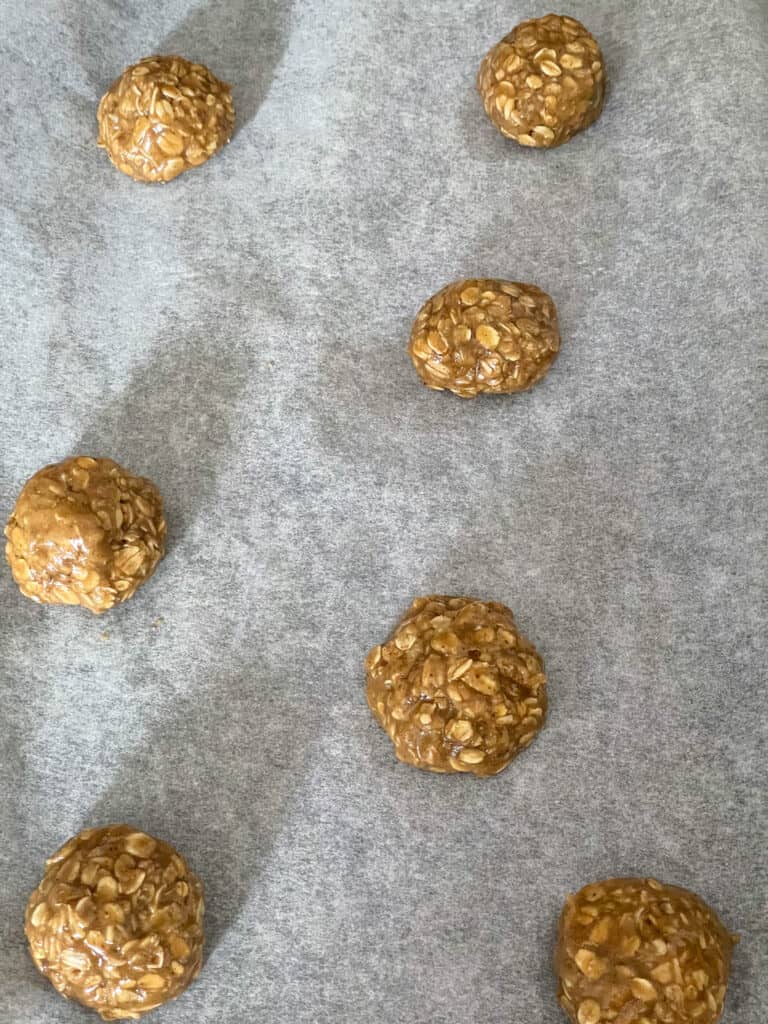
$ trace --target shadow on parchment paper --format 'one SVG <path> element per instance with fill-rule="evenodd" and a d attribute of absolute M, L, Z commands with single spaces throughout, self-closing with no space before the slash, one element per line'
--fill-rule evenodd
<path fill-rule="evenodd" d="M 301 705 L 280 687 L 268 688 L 256 670 L 248 669 L 236 677 L 213 676 L 207 689 L 169 702 L 167 712 L 159 712 L 135 751 L 120 768 L 107 791 L 91 809 L 83 828 L 113 823 L 129 823 L 176 845 L 202 880 L 205 891 L 206 956 L 210 956 L 242 910 L 288 817 L 293 792 L 303 784 L 314 730 L 307 704 Z"/>
<path fill-rule="evenodd" d="M 510 155 L 510 147 L 514 147 L 516 157 L 518 149 L 526 160 L 541 158 L 541 153 L 534 150 L 529 150 L 504 137 L 490 121 L 485 113 L 481 98 L 473 82 L 457 98 L 457 127 L 466 154 L 471 155 L 472 161 L 478 160 L 487 165 L 500 167 L 509 163 Z"/>
<path fill-rule="evenodd" d="M 555 966 L 555 950 L 557 939 L 560 908 L 556 908 L 551 916 L 546 913 L 547 905 L 544 900 L 541 905 L 542 911 L 536 931 L 537 939 L 537 947 L 541 952 L 538 967 L 534 975 L 532 988 L 537 1010 L 536 1019 L 546 1019 L 548 1014 L 552 1014 L 552 1008 L 556 1006 L 557 978 Z"/>
<path fill-rule="evenodd" d="M 214 310 L 193 331 L 172 312 L 165 312 L 163 329 L 147 362 L 135 369 L 122 393 L 99 410 L 80 438 L 75 451 L 114 459 L 135 474 L 153 479 L 163 496 L 168 527 L 167 551 L 172 552 L 215 489 L 218 471 L 232 436 L 239 398 L 247 384 L 252 357 L 245 342 L 238 343 L 229 335 L 225 310 Z"/>
<path fill-rule="evenodd" d="M 155 52 L 163 54 L 179 54 L 206 64 L 217 76 L 232 86 L 236 117 L 235 134 L 253 119 L 266 96 L 289 39 L 293 0 L 217 0 L 195 9 L 170 33 L 155 46 Z"/>
<path fill-rule="evenodd" d="M 129 8 L 114 7 L 105 22 L 84 4 L 71 4 L 66 19 L 80 44 L 79 58 L 93 89 L 94 98 L 102 95 L 126 65 L 152 54 L 176 54 L 204 63 L 220 78 L 232 86 L 236 116 L 235 135 L 255 116 L 268 91 L 289 39 L 293 0 L 214 0 L 192 10 L 173 30 L 160 40 L 148 34 L 135 52 L 126 52 L 126 38 L 134 38 L 136 31 Z"/>

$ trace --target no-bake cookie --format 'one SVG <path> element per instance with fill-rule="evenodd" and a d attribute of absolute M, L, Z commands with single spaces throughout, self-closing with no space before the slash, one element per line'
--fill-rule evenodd
<path fill-rule="evenodd" d="M 39 603 L 79 605 L 99 614 L 126 600 L 151 576 L 164 553 L 166 529 L 161 496 L 152 482 L 135 476 L 110 459 L 77 456 L 42 468 L 24 484 L 5 530 L 7 558 L 16 581 L 24 595 Z"/>
<path fill-rule="evenodd" d="M 468 279 L 450 284 L 430 298 L 418 313 L 409 342 L 409 354 L 420 379 L 433 390 L 449 390 L 462 398 L 472 398 L 483 393 L 513 393 L 529 389 L 547 373 L 560 348 L 560 337 L 556 310 L 552 299 L 535 285 L 491 279 Z"/>
<path fill-rule="evenodd" d="M 712 1024 L 721 1016 L 735 937 L 728 932 L 712 909 L 692 892 L 648 878 L 618 878 L 589 885 L 567 899 L 560 921 L 556 960 L 560 1003 L 575 1024 Z"/>
<path fill-rule="evenodd" d="M 596 40 L 582 24 L 573 18 L 551 14 L 518 25 L 486 54 L 478 71 L 477 86 L 488 117 L 504 135 L 527 147 L 551 148 L 566 142 L 594 122 L 601 113 L 605 94 L 605 74 L 603 58 Z"/>
<path fill-rule="evenodd" d="M 25 929 L 34 963 L 62 995 L 97 1011 L 104 1020 L 135 1019 L 181 994 L 198 974 L 202 962 L 204 902 L 201 883 L 181 855 L 168 844 L 127 825 L 112 825 L 82 832 L 68 842 L 47 861 L 43 879 L 28 901 Z"/>
<path fill-rule="evenodd" d="M 200 165 L 230 140 L 234 126 L 234 108 L 230 87 L 216 78 L 208 68 L 178 56 L 151 56 L 125 69 L 101 99 L 98 110 L 98 144 L 103 147 L 116 167 L 135 180 L 149 182 L 167 182 L 189 169 Z"/>
<path fill-rule="evenodd" d="M 542 727 L 547 707 L 545 678 L 542 661 L 532 644 L 519 633 L 511 611 L 502 604 L 463 597 L 433 596 L 417 598 L 386 642 L 373 648 L 366 659 L 367 699 L 372 712 L 389 736 L 399 759 L 414 766 L 436 772 L 468 772 L 482 777 L 497 774 L 523 749 L 528 746 Z"/>

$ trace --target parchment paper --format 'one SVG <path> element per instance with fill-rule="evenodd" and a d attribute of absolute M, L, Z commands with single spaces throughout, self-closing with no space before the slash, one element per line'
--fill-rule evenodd
<path fill-rule="evenodd" d="M 22 483 L 41 466 L 75 452 L 110 456 L 156 481 L 166 498 L 171 548 L 157 575 L 129 604 L 99 619 L 77 609 L 39 607 L 21 597 L 6 568 L 1 574 L 0 1020 L 56 1024 L 96 1019 L 61 999 L 35 970 L 25 950 L 22 910 L 50 852 L 84 826 L 125 820 L 176 843 L 202 877 L 207 890 L 208 960 L 197 984 L 152 1021 L 233 1024 L 557 1024 L 551 961 L 557 915 L 567 893 L 606 875 L 647 874 L 697 890 L 741 936 L 723 1022 L 762 1024 L 768 1019 L 766 729 L 765 109 L 766 6 L 758 0 L 616 3 L 571 1 L 567 11 L 585 22 L 604 48 L 611 88 L 603 118 L 585 134 L 553 153 L 527 151 L 504 139 L 487 123 L 473 85 L 480 56 L 518 21 L 549 9 L 495 0 L 228 0 L 219 3 L 2 0 L 2 309 L 0 517 L 5 522 Z M 547 662 L 551 711 L 547 728 L 524 755 L 496 780 L 431 776 L 399 765 L 364 702 L 363 656 L 385 637 L 416 593 L 463 593 L 507 602 Z M 479 274 L 536 282 L 556 299 L 565 343 L 546 382 L 519 398 L 464 401 L 423 388 L 405 355 L 410 325 L 422 301 L 450 280 Z M 140 186 L 119 174 L 95 145 L 97 100 L 124 66 L 153 51 L 199 58 L 234 87 L 239 129 L 224 153 L 166 187 Z"/>

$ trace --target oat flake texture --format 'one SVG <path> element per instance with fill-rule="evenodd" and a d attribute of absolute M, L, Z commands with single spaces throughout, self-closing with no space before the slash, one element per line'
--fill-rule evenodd
<path fill-rule="evenodd" d="M 547 704 L 543 664 L 533 645 L 519 633 L 511 611 L 502 604 L 463 597 L 432 596 L 417 598 L 387 641 L 371 650 L 366 661 L 367 695 L 369 707 L 392 741 L 397 757 L 408 764 L 434 772 L 463 772 L 485 777 L 502 771 L 518 753 L 529 745 L 543 725 Z"/>
<path fill-rule="evenodd" d="M 166 529 L 161 496 L 152 482 L 135 476 L 110 459 L 75 456 L 37 471 L 24 485 L 5 529 L 7 561 L 22 594 L 41 604 L 80 605 L 98 615 L 127 600 L 151 576 L 164 553 Z"/>
<path fill-rule="evenodd" d="M 566 1024 L 551 968 L 557 920 L 566 895 L 592 880 L 648 874 L 698 892 L 738 934 L 721 1024 L 767 1024 L 768 965 L 764 965 L 768 811 L 765 757 L 768 545 L 768 375 L 765 370 L 767 224 L 764 123 L 768 109 L 759 80 L 768 46 L 764 0 L 584 0 L 568 4 L 471 0 L 0 0 L 5 135 L 0 170 L 0 532 L 29 476 L 70 454 L 105 455 L 159 487 L 168 524 L 167 554 L 132 599 L 102 616 L 28 601 L 0 563 L 0 791 L 0 1024 L 99 1024 L 99 1018 L 60 996 L 32 965 L 22 932 L 24 908 L 49 854 L 91 823 L 130 822 L 181 850 L 206 887 L 206 964 L 186 993 L 144 1019 L 156 1024 Z M 546 725 L 499 775 L 437 774 L 404 765 L 366 702 L 365 656 L 391 633 L 416 595 L 468 595 L 505 604 L 546 665 Z M 476 277 L 534 283 L 554 300 L 563 344 L 544 378 L 524 392 L 466 400 L 424 386 L 407 347 L 418 309 L 447 283 Z M 237 124 L 230 144 L 163 187 L 131 182 L 95 144 L 97 103 L 121 70 L 154 51 L 201 62 L 232 87 Z M 598 40 L 609 88 L 602 117 L 567 144 L 549 152 L 518 146 L 490 124 L 474 82 L 483 55 L 518 22 L 553 11 L 578 18 Z"/>
<path fill-rule="evenodd" d="M 648 878 L 617 878 L 590 884 L 568 898 L 561 915 L 556 955 L 559 1000 L 573 1024 L 609 1024 L 620 1020 L 631 1024 L 715 1024 L 723 1010 L 732 953 L 737 937 L 728 932 L 714 911 L 692 892 Z"/>
<path fill-rule="evenodd" d="M 556 310 L 552 299 L 536 285 L 488 279 L 470 279 L 452 283 L 430 298 L 421 309 L 413 326 L 409 343 L 409 353 L 415 369 L 425 384 L 433 390 L 449 390 L 463 398 L 473 398 L 479 394 L 504 394 L 526 390 L 538 382 L 548 371 L 560 348 L 560 337 Z"/>
<path fill-rule="evenodd" d="M 176 56 L 151 56 L 126 69 L 102 98 L 98 108 L 99 142 L 117 168 L 137 181 L 167 182 L 189 169 L 201 165 L 230 139 L 234 124 L 234 109 L 230 88 L 205 67 Z"/>
<path fill-rule="evenodd" d="M 597 42 L 581 23 L 570 17 L 551 14 L 518 25 L 485 55 L 477 76 L 477 87 L 488 117 L 504 135 L 527 147 L 550 148 L 561 145 L 594 122 L 601 113 L 605 94 L 605 73 L 603 57 Z"/>
<path fill-rule="evenodd" d="M 37 967 L 62 995 L 98 1012 L 104 1020 L 135 1020 L 181 994 L 199 973 L 202 960 L 204 903 L 201 883 L 180 854 L 168 844 L 128 825 L 113 825 L 85 830 L 70 840 L 47 861 L 43 879 L 28 900 L 25 926 L 30 952 Z"/>

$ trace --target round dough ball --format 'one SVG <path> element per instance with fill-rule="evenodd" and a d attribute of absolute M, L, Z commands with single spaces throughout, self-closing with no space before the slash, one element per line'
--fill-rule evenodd
<path fill-rule="evenodd" d="M 112 460 L 79 456 L 43 468 L 25 483 L 4 532 L 7 538 L 6 555 L 14 577 L 24 595 L 39 603 L 81 605 L 97 615 L 130 598 L 139 586 L 151 575 L 164 553 L 166 527 L 160 494 L 149 480 L 133 476 Z"/>
<path fill-rule="evenodd" d="M 216 78 L 204 65 L 189 62 L 180 56 L 151 56 L 126 69 L 100 100 L 97 117 L 99 126 L 98 145 L 105 148 L 110 159 L 117 168 L 137 181 L 166 182 L 192 167 L 199 166 L 230 140 L 234 125 L 234 110 L 230 87 Z"/>
<path fill-rule="evenodd" d="M 593 123 L 601 113 L 605 91 L 604 61 L 597 42 L 584 26 L 573 18 L 552 14 L 521 23 L 486 54 L 478 71 L 477 84 L 488 117 L 503 134 L 525 146 L 547 148 L 558 146 Z"/>
<path fill-rule="evenodd" d="M 449 390 L 462 398 L 473 398 L 481 393 L 513 393 L 530 388 L 545 375 L 559 351 L 560 337 L 556 309 L 551 298 L 535 285 L 488 279 L 470 279 L 449 284 L 427 301 L 418 314 L 411 333 L 409 353 L 416 371 L 427 386 L 436 390 Z"/>
<path fill-rule="evenodd" d="M 388 641 L 373 648 L 366 659 L 367 699 L 372 712 L 392 740 L 399 760 L 433 772 L 470 772 L 482 777 L 497 774 L 532 740 L 543 725 L 547 705 L 543 664 L 534 647 L 519 633 L 510 610 L 502 604 L 462 597 L 434 596 L 416 598 Z"/>
<path fill-rule="evenodd" d="M 625 878 L 597 882 L 568 897 L 561 916 L 555 963 L 559 986 L 559 1001 L 574 1024 L 606 1024 L 619 1020 L 628 1024 L 714 1024 L 722 1012 L 733 946 L 738 938 L 727 931 L 713 910 L 692 892 L 651 879 Z"/>
<path fill-rule="evenodd" d="M 47 862 L 44 877 L 29 899 L 24 926 L 34 963 L 61 994 L 99 1012 L 103 1020 L 134 1019 L 180 995 L 198 975 L 202 962 L 204 902 L 201 883 L 178 852 L 167 844 L 127 825 L 113 825 L 84 831 L 69 841 Z"/>

